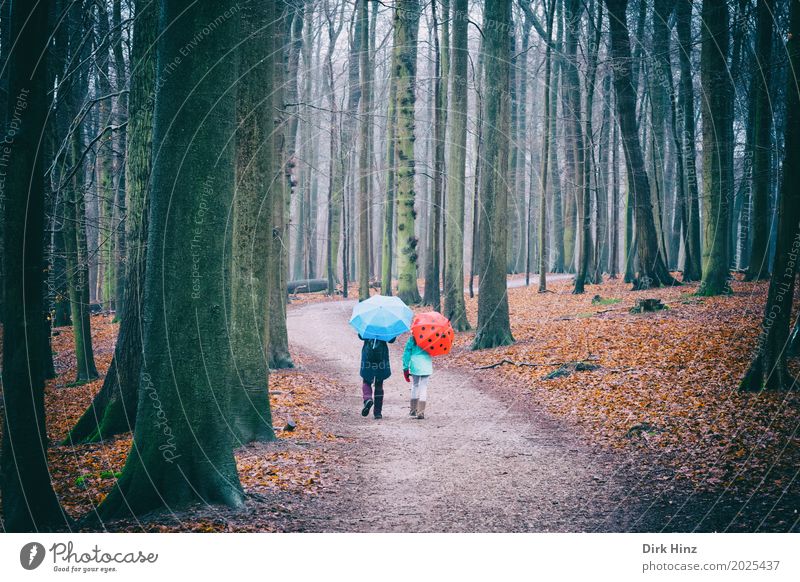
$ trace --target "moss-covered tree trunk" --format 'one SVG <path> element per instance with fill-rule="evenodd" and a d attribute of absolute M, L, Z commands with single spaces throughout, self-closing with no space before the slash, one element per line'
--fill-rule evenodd
<path fill-rule="evenodd" d="M 446 247 L 446 270 L 444 294 L 444 314 L 457 332 L 469 329 L 464 297 L 464 267 L 463 262 L 466 166 L 468 92 L 467 82 L 468 70 L 468 56 L 467 21 L 465 17 L 468 10 L 468 0 L 455 0 L 453 8 L 456 17 L 452 22 L 452 40 L 450 49 L 452 56 L 452 69 L 449 104 L 451 125 L 450 124 L 448 175 Z M 449 18 L 449 14 L 444 14 L 443 18 Z"/>
<path fill-rule="evenodd" d="M 266 259 L 271 253 L 272 194 L 275 188 L 272 132 L 274 128 L 272 107 L 274 55 L 273 37 L 276 15 L 271 3 L 250 2 L 242 7 L 239 53 L 239 78 L 237 82 L 236 189 L 234 194 L 232 256 L 230 281 L 231 293 L 230 347 L 234 372 L 231 388 L 230 423 L 237 442 L 243 444 L 255 441 L 275 440 L 268 391 L 268 362 L 267 358 L 269 298 L 268 271 L 270 265 Z"/>
<path fill-rule="evenodd" d="M 636 225 L 635 246 L 641 267 L 634 287 L 641 289 L 657 286 L 678 284 L 668 272 L 663 256 L 660 251 L 650 201 L 650 188 L 643 157 L 636 114 L 634 86 L 632 82 L 630 42 L 626 18 L 627 0 L 605 0 L 608 9 L 611 34 L 610 56 L 614 61 L 613 71 L 616 100 L 616 112 L 625 155 L 628 178 L 630 201 Z"/>
<path fill-rule="evenodd" d="M 791 375 L 787 366 L 787 351 L 791 322 L 791 311 L 797 271 L 798 240 L 800 240 L 800 141 L 800 77 L 796 74 L 800 69 L 800 1 L 793 0 L 790 9 L 789 35 L 785 45 L 789 58 L 789 70 L 785 95 L 786 107 L 783 171 L 778 212 L 778 230 L 775 257 L 761 332 L 753 359 L 740 385 L 741 390 L 756 391 L 763 389 L 784 390 L 797 389 L 797 382 Z"/>
<path fill-rule="evenodd" d="M 142 515 L 151 511 L 179 509 L 193 503 L 240 505 L 244 498 L 236 469 L 229 426 L 231 368 L 226 323 L 226 223 L 234 192 L 234 147 L 231 138 L 235 130 L 237 62 L 235 47 L 238 40 L 240 8 L 233 0 L 187 6 L 182 0 L 163 0 L 158 30 L 171 32 L 159 35 L 158 62 L 165 65 L 181 58 L 181 64 L 159 80 L 154 117 L 152 191 L 149 217 L 147 269 L 145 278 L 143 360 L 134 443 L 119 481 L 97 509 L 99 519 Z M 209 27 L 213 27 L 186 57 L 180 51 Z"/>
<path fill-rule="evenodd" d="M 506 275 L 506 260 L 508 228 L 508 164 L 510 129 L 509 45 L 508 34 L 511 15 L 511 0 L 486 0 L 484 7 L 484 86 L 487 90 L 483 100 L 483 130 L 484 148 L 481 163 L 481 249 L 482 253 L 478 305 L 478 317 L 477 332 L 471 348 L 482 349 L 513 343 L 510 327 Z"/>
<path fill-rule="evenodd" d="M 391 296 L 393 292 L 392 287 L 392 277 L 394 262 L 394 230 L 396 199 L 396 166 L 397 162 L 396 149 L 396 130 L 397 118 L 396 111 L 397 79 L 391 72 L 397 64 L 393 53 L 390 72 L 388 101 L 387 108 L 387 125 L 386 132 L 387 148 L 386 161 L 387 165 L 386 176 L 386 189 L 382 235 L 381 294 Z"/>
<path fill-rule="evenodd" d="M 414 146 L 415 135 L 414 122 L 417 47 L 417 41 L 420 9 L 418 0 L 398 0 L 394 15 L 394 61 L 396 65 L 391 73 L 396 76 L 397 92 L 396 98 L 397 120 L 397 237 L 398 269 L 398 295 L 406 304 L 418 304 L 421 300 L 417 283 L 417 248 L 418 240 L 415 234 L 415 194 L 414 185 L 415 169 Z"/>
<path fill-rule="evenodd" d="M 753 116 L 753 139 L 751 187 L 752 197 L 752 206 L 750 228 L 751 249 L 749 265 L 746 275 L 747 280 L 766 279 L 769 275 L 770 199 L 772 187 L 771 157 L 772 109 L 770 101 L 770 88 L 772 73 L 773 18 L 774 0 L 762 0 L 757 3 L 757 23 L 756 50 L 752 86 L 754 111 Z"/>
<path fill-rule="evenodd" d="M 2 282 L 4 296 L 2 378 L 4 405 L 3 440 L 0 455 L 0 483 L 3 529 L 8 532 L 41 532 L 67 526 L 69 519 L 62 510 L 52 487 L 47 462 L 47 439 L 44 403 L 45 334 L 43 301 L 45 197 L 44 163 L 42 143 L 48 110 L 47 49 L 50 36 L 48 25 L 49 2 L 45 0 L 31 5 L 21 2 L 12 4 L 8 31 L 14 40 L 13 50 L 4 52 L 10 59 L 5 140 L 7 159 L 3 224 L 4 244 L 4 274 Z"/>
<path fill-rule="evenodd" d="M 126 142 L 126 241 L 126 299 L 121 306 L 120 325 L 113 358 L 101 389 L 71 431 L 65 442 L 73 443 L 102 441 L 121 433 L 132 431 L 135 425 L 139 382 L 142 362 L 142 308 L 144 277 L 146 264 L 147 228 L 152 149 L 152 133 L 155 81 L 155 46 L 158 18 L 156 6 L 145 1 L 138 1 L 133 37 L 129 108 L 129 126 Z"/>
<path fill-rule="evenodd" d="M 703 143 L 703 229 L 702 278 L 699 294 L 708 296 L 717 295 L 729 292 L 729 228 L 733 181 L 733 86 L 728 67 L 729 27 L 729 13 L 727 3 L 716 0 L 704 0 L 702 5 L 701 60 L 701 77 L 703 92 L 701 107 L 703 123 L 702 137 Z"/>

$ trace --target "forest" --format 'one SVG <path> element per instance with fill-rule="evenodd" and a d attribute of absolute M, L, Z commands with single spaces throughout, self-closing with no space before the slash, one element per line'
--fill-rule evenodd
<path fill-rule="evenodd" d="M 0 280 L 2 367 L 0 470 L 0 525 L 5 532 L 91 531 L 800 531 L 800 463 L 800 299 L 795 292 L 800 237 L 800 0 L 40 0 L 0 3 Z M 425 423 L 409 420 L 402 341 L 388 347 L 393 370 L 380 423 L 365 424 L 357 372 L 362 339 L 346 323 L 356 305 L 377 296 L 398 298 L 417 315 L 439 311 L 456 332 L 451 354 L 435 358 Z M 374 507 L 358 500 L 374 483 L 381 483 Z"/>

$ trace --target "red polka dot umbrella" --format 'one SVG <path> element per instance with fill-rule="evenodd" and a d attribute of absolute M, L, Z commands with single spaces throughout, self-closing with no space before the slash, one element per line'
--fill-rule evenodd
<path fill-rule="evenodd" d="M 428 312 L 415 315 L 412 322 L 411 331 L 418 346 L 422 347 L 432 356 L 437 356 L 447 354 L 451 349 L 454 336 L 454 332 L 449 320 L 441 314 L 437 312 Z"/>

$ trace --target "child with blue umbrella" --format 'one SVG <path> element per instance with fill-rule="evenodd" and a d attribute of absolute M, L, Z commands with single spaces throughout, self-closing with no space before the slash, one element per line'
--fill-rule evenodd
<path fill-rule="evenodd" d="M 381 419 L 384 394 L 383 382 L 391 376 L 388 343 L 392 343 L 397 336 L 410 330 L 413 313 L 399 298 L 376 295 L 355 305 L 350 324 L 358 333 L 363 342 L 361 358 L 362 397 L 363 403 L 361 414 L 366 417 L 373 410 L 374 419 Z"/>

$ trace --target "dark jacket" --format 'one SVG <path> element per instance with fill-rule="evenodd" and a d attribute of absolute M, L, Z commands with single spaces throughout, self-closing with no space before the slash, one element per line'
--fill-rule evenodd
<path fill-rule="evenodd" d="M 364 339 L 359 334 L 359 339 L 363 340 L 364 344 L 362 348 L 361 359 L 361 370 L 360 375 L 365 382 L 371 383 L 375 380 L 385 380 L 391 376 L 388 346 L 386 341 L 373 339 Z M 396 340 L 392 339 L 388 343 L 392 343 Z"/>

